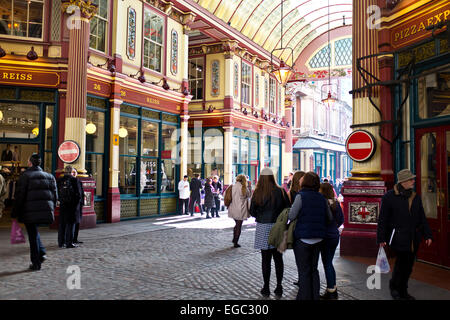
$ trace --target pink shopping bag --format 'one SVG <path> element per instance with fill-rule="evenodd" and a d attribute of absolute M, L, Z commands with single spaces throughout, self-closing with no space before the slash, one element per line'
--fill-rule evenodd
<path fill-rule="evenodd" d="M 12 222 L 11 235 L 11 244 L 14 244 L 25 243 L 26 241 L 25 237 L 22 230 L 20 226 L 16 220 L 13 220 Z"/>

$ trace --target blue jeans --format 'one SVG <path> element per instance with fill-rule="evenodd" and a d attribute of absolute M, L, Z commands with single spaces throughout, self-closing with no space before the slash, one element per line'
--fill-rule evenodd
<path fill-rule="evenodd" d="M 320 251 L 323 265 L 325 273 L 327 284 L 327 288 L 332 289 L 336 286 L 336 273 L 332 262 L 335 254 L 335 252 L 339 242 L 339 237 L 335 238 L 325 239 L 321 242 L 321 246 Z"/>

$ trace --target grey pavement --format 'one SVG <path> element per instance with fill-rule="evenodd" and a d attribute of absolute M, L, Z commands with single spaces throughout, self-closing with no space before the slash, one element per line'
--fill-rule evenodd
<path fill-rule="evenodd" d="M 92 229 L 80 230 L 79 239 L 85 242 L 79 248 L 61 249 L 57 247 L 57 232 L 48 228 L 40 228 L 41 238 L 47 249 L 48 260 L 44 262 L 40 271 L 34 272 L 28 271 L 29 259 L 29 243 L 10 245 L 8 228 L 0 228 L 0 299 L 13 300 L 31 299 L 94 300 L 247 300 L 265 300 L 259 293 L 263 283 L 260 252 L 254 249 L 255 222 L 253 218 L 245 221 L 240 240 L 241 248 L 233 248 L 231 243 L 234 221 L 228 218 L 226 212 L 222 212 L 220 218 L 206 219 L 198 214 L 192 216 L 170 216 L 140 220 L 125 221 L 114 224 L 101 224 Z M 342 258 L 337 251 L 334 262 L 337 274 L 339 300 L 391 300 L 388 287 L 390 274 L 381 274 L 381 288 L 370 290 L 367 286 L 368 273 L 366 265 Z M 293 251 L 288 249 L 283 256 L 285 265 L 283 285 L 284 293 L 282 300 L 294 300 L 299 289 L 292 283 L 297 280 L 297 271 Z M 418 299 L 429 300 L 450 300 L 450 291 L 411 279 L 409 291 Z M 67 272 L 70 266 L 79 266 L 81 289 L 67 289 L 73 283 L 73 274 Z M 276 298 L 273 293 L 276 285 L 275 271 L 272 265 L 270 301 Z M 325 277 L 320 260 L 319 267 L 322 292 L 325 288 Z"/>

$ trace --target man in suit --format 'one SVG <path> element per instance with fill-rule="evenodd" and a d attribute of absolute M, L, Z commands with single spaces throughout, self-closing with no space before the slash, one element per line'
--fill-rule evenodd
<path fill-rule="evenodd" d="M 76 212 L 79 216 L 79 219 L 77 223 L 75 223 L 73 242 L 73 243 L 77 245 L 78 244 L 82 244 L 83 242 L 78 240 L 78 237 L 80 225 L 82 218 L 84 202 L 85 196 L 83 187 L 82 182 L 81 180 L 77 178 L 77 190 L 80 195 L 80 201 L 77 205 Z M 74 167 L 71 174 L 76 178 L 78 174 L 76 169 Z"/>
<path fill-rule="evenodd" d="M 13 159 L 13 152 L 11 150 L 11 145 L 9 144 L 7 144 L 7 146 L 5 150 L 2 153 L 1 157 L 1 161 L 12 161 Z"/>
<path fill-rule="evenodd" d="M 201 197 L 200 193 L 202 189 L 202 185 L 200 180 L 199 178 L 200 174 L 195 174 L 190 183 L 191 196 L 190 197 L 190 208 L 191 216 L 193 216 L 195 203 L 200 207 L 200 212 L 202 216 L 203 212 L 201 204 Z"/>

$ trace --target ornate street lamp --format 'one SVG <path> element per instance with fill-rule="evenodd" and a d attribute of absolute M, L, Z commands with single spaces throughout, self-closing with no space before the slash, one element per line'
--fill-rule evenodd
<path fill-rule="evenodd" d="M 293 73 L 292 65 L 293 63 L 293 49 L 289 47 L 284 48 L 282 40 L 283 34 L 283 0 L 281 0 L 281 27 L 280 42 L 281 48 L 276 48 L 272 50 L 271 55 L 271 73 L 277 80 L 282 86 L 286 86 L 287 83 Z M 276 67 L 273 63 L 273 52 L 282 50 L 287 49 L 291 50 L 291 65 L 286 64 L 280 56 L 280 65 Z"/>

